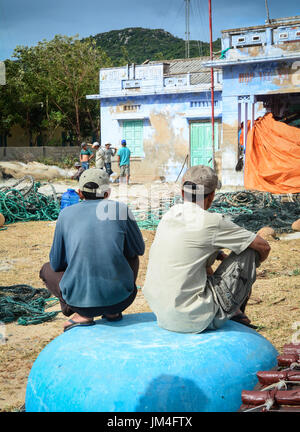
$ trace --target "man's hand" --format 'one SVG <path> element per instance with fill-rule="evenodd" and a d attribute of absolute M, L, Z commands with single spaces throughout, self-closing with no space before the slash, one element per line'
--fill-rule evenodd
<path fill-rule="evenodd" d="M 214 272 L 211 266 L 206 268 L 206 272 L 208 276 L 213 275 Z"/>
<path fill-rule="evenodd" d="M 270 252 L 271 248 L 268 242 L 264 239 L 258 235 L 257 235 L 253 242 L 249 245 L 249 247 L 255 250 L 259 253 L 261 262 L 265 261 L 267 258 Z"/>
<path fill-rule="evenodd" d="M 216 259 L 220 261 L 222 261 L 226 258 L 227 258 L 228 255 L 226 254 L 222 251 L 220 251 L 217 256 Z"/>

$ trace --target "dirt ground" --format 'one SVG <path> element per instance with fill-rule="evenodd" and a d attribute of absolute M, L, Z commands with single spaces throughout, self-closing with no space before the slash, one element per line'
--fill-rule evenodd
<path fill-rule="evenodd" d="M 253 289 L 247 312 L 252 322 L 259 326 L 259 332 L 265 337 L 272 342 L 279 352 L 284 344 L 292 341 L 297 335 L 297 325 L 300 329 L 300 262 L 299 258 L 300 246 L 300 239 L 271 241 L 272 250 L 269 258 L 258 270 L 258 277 Z M 36 325 L 23 326 L 11 323 L 4 326 L 6 342 L 0 346 L 0 411 L 16 411 L 24 404 L 27 379 L 33 363 L 42 349 L 53 339 L 62 333 L 62 326 L 65 318 L 60 312 L 54 320 Z M 27 284 L 37 288 L 43 287 L 39 277 L 39 270 L 43 263 L 47 262 L 56 222 L 28 222 L 9 225 L 7 230 L 0 232 L 0 286 L 8 286 L 16 284 Z M 143 231 L 146 247 L 146 254 L 141 258 L 140 269 L 137 285 L 143 286 L 148 260 L 148 255 L 155 233 L 151 231 Z M 150 310 L 140 290 L 133 305 L 125 313 L 147 312 Z M 46 311 L 61 310 L 57 304 Z"/>

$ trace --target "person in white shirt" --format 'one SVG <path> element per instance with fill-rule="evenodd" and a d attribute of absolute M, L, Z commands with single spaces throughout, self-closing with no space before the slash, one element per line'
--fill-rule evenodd
<path fill-rule="evenodd" d="M 98 169 L 104 169 L 104 151 L 101 147 L 101 144 L 98 142 L 94 142 L 92 146 L 92 148 L 96 150 L 95 155 L 95 167 Z"/>
<path fill-rule="evenodd" d="M 229 318 L 255 328 L 245 314 L 245 308 L 251 293 L 252 286 L 256 279 L 256 269 L 268 256 L 270 249 L 269 243 L 257 235 L 233 223 L 227 216 L 207 211 L 211 205 L 219 182 L 216 173 L 207 166 L 199 165 L 188 169 L 183 178 L 182 185 L 183 204 L 174 205 L 163 217 L 158 226 L 155 238 L 150 250 L 148 266 L 143 292 L 148 304 L 157 317 L 158 325 L 168 330 L 185 333 L 198 333 L 208 329 L 216 329 L 222 326 Z M 213 274 L 211 266 L 216 258 L 222 262 Z M 233 252 L 228 256 L 220 250 L 224 247 Z"/>

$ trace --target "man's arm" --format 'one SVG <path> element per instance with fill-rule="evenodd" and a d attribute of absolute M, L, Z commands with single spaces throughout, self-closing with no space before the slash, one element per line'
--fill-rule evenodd
<path fill-rule="evenodd" d="M 268 242 L 264 239 L 261 236 L 257 235 L 254 240 L 249 246 L 251 248 L 255 250 L 259 253 L 261 261 L 262 262 L 266 260 L 270 252 L 271 248 Z"/>
<path fill-rule="evenodd" d="M 133 214 L 129 208 L 127 208 L 127 212 L 126 231 L 124 247 L 124 255 L 128 258 L 132 258 L 136 256 L 142 256 L 145 251 L 145 245 L 142 234 L 133 215 Z"/>
<path fill-rule="evenodd" d="M 53 242 L 51 249 L 49 259 L 50 257 L 50 264 L 53 270 L 57 272 L 58 271 L 64 271 L 67 267 L 66 255 L 65 250 L 65 246 L 63 236 L 61 229 L 61 227 L 60 220 L 58 219 L 55 230 Z"/>

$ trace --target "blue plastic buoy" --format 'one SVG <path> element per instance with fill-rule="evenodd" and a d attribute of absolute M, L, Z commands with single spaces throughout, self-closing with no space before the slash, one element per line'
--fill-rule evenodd
<path fill-rule="evenodd" d="M 154 314 L 150 313 L 124 315 L 123 321 L 111 323 L 100 319 L 94 327 L 76 327 L 60 335 L 45 347 L 36 360 L 29 375 L 26 393 L 26 412 L 216 412 L 237 411 L 241 404 L 241 390 L 252 390 L 257 382 L 256 372 L 260 370 L 268 370 L 275 366 L 278 353 L 271 343 L 255 331 L 239 323 L 229 321 L 218 331 L 207 331 L 200 334 L 184 334 L 171 332 L 158 327 Z"/>
<path fill-rule="evenodd" d="M 68 188 L 66 192 L 62 195 L 61 200 L 61 204 L 60 209 L 63 210 L 64 208 L 74 204 L 77 204 L 79 201 L 79 196 L 74 189 Z"/>

